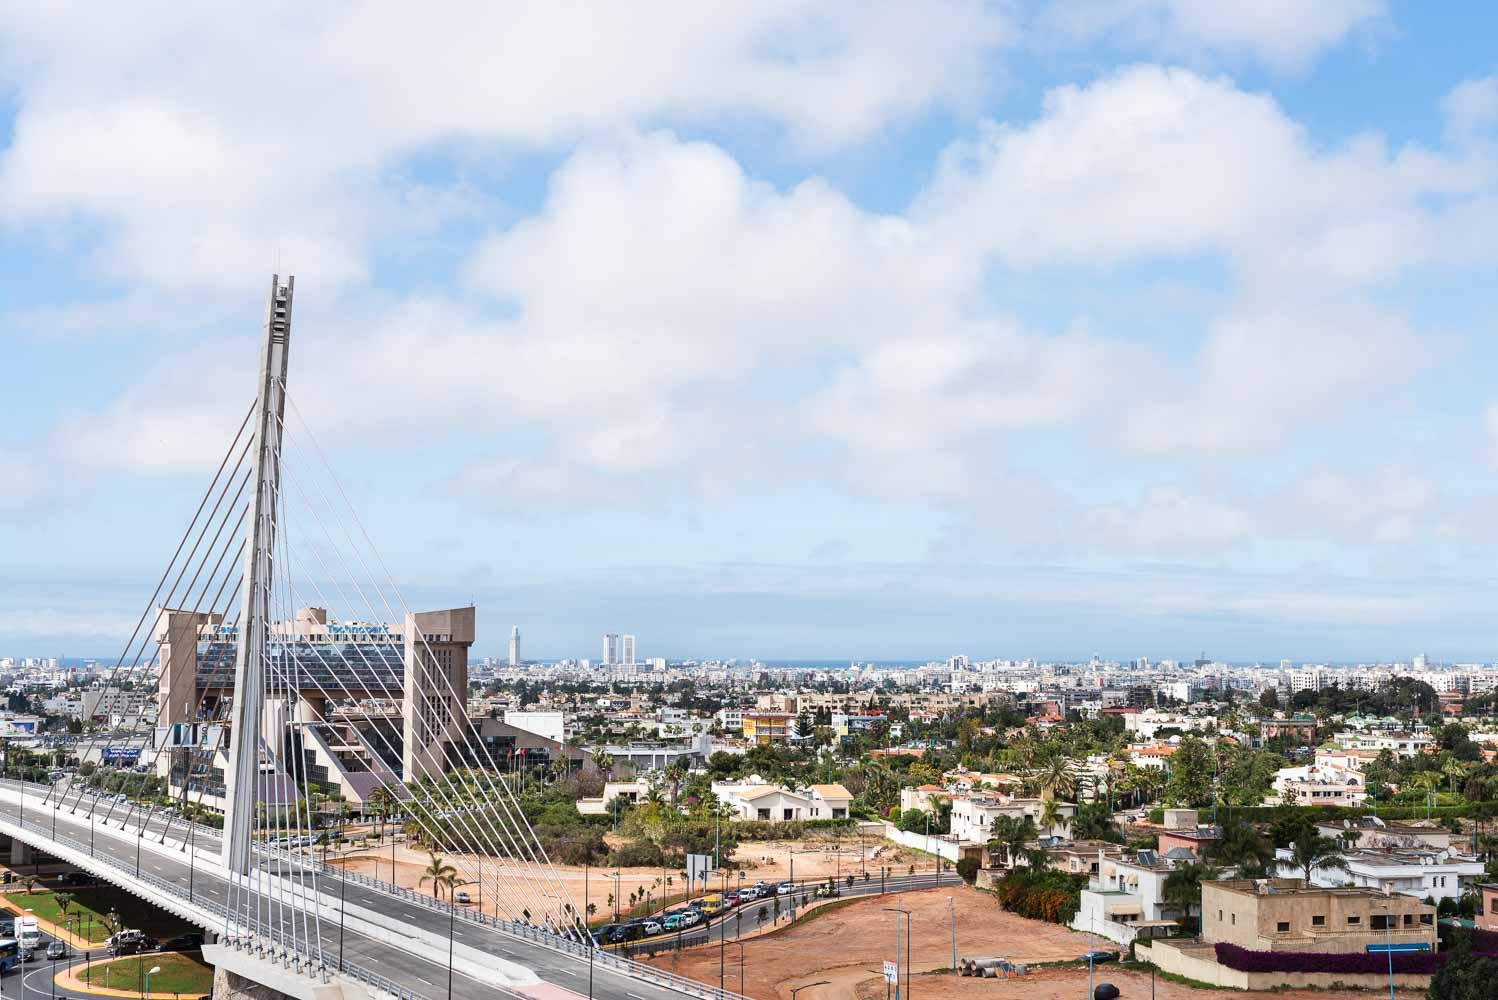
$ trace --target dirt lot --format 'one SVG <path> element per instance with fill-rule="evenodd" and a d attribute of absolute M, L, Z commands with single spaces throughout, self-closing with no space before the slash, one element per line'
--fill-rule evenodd
<path fill-rule="evenodd" d="M 827 978 L 830 984 L 802 991 L 799 1000 L 883 1000 L 885 988 L 879 971 L 884 960 L 893 960 L 896 914 L 881 911 L 882 906 L 901 906 L 912 911 L 913 993 L 917 1000 L 1010 1000 L 1087 1000 L 1087 968 L 1069 967 L 1037 970 L 1021 979 L 979 980 L 931 971 L 952 965 L 948 898 L 955 907 L 958 956 L 1000 956 L 1027 963 L 1072 959 L 1087 951 L 1088 937 L 1053 924 L 1023 919 L 1001 910 L 989 896 L 967 889 L 940 889 L 862 900 L 831 911 L 795 929 L 747 941 L 744 946 L 743 992 L 757 1000 L 791 1000 L 791 987 Z M 720 954 L 716 946 L 657 957 L 652 963 L 713 985 L 718 983 Z M 1107 964 L 1097 966 L 1096 982 L 1112 982 L 1121 989 L 1123 1000 L 1146 1000 L 1149 996 L 1150 976 Z M 1368 1000 L 1367 992 L 1294 990 L 1244 995 L 1268 1000 Z M 1212 1000 L 1226 995 L 1221 991 L 1195 989 L 1160 979 L 1156 985 L 1156 1000 Z M 728 989 L 739 990 L 739 947 L 729 944 L 724 964 Z M 1424 992 L 1400 991 L 1400 1000 L 1423 998 Z"/>
<path fill-rule="evenodd" d="M 853 1000 L 855 985 L 866 979 L 877 982 L 882 961 L 894 959 L 897 914 L 881 911 L 883 906 L 900 906 L 913 912 L 910 940 L 915 972 L 951 966 L 951 925 L 949 903 L 955 909 L 958 955 L 1003 955 L 1027 962 L 1072 958 L 1086 951 L 1087 937 L 1053 924 L 1027 921 L 1000 910 L 992 898 L 968 889 L 941 889 L 861 900 L 830 911 L 795 930 L 748 941 L 744 948 L 744 991 L 754 998 L 788 1000 L 790 987 L 822 978 L 831 979 L 834 985 L 807 992 L 802 1000 Z M 679 958 L 674 954 L 655 959 L 657 965 L 715 984 L 718 980 L 719 954 L 716 948 L 687 950 Z M 728 987 L 738 989 L 738 947 L 728 947 Z"/>
<path fill-rule="evenodd" d="M 914 864 L 918 871 L 931 868 L 932 859 L 907 851 L 876 837 L 850 837 L 834 842 L 823 839 L 796 841 L 750 842 L 741 844 L 733 858 L 747 869 L 746 882 L 789 878 L 793 860 L 796 879 L 838 877 L 866 869 L 875 872 L 883 865 L 905 873 Z M 680 872 L 655 868 L 623 868 L 616 883 L 614 869 L 592 868 L 586 878 L 581 866 L 557 866 L 558 874 L 581 911 L 591 902 L 600 916 L 610 909 L 609 897 L 617 892 L 624 907 L 632 891 L 647 890 L 658 899 L 670 878 L 669 892 L 681 892 Z M 345 865 L 352 871 L 389 880 L 392 871 L 391 852 L 388 842 L 383 847 L 329 859 L 331 863 Z M 429 861 L 425 852 L 398 846 L 394 854 L 397 883 L 414 889 Z M 492 861 L 483 862 L 486 883 L 496 869 Z M 518 875 L 509 865 L 498 870 Z"/>
<path fill-rule="evenodd" d="M 1026 1000 L 1083 1000 L 1087 997 L 1088 971 L 1084 966 L 1038 970 L 1022 978 L 978 980 L 945 974 L 915 977 L 912 992 L 918 1000 L 1007 1000 L 1022 997 Z M 1367 991 L 1293 990 L 1266 992 L 1247 992 L 1200 989 L 1158 979 L 1155 986 L 1156 1000 L 1222 1000 L 1233 997 L 1267 1000 L 1365 1000 L 1376 995 Z M 1126 971 L 1115 965 L 1096 966 L 1094 983 L 1110 982 L 1119 988 L 1122 1000 L 1149 1000 L 1151 987 L 1149 973 Z M 858 984 L 856 1000 L 884 1000 L 884 984 L 876 978 Z M 834 994 L 820 992 L 831 986 L 802 991 L 804 1000 L 832 1000 Z M 1423 1000 L 1426 991 L 1399 990 L 1398 1000 Z"/>

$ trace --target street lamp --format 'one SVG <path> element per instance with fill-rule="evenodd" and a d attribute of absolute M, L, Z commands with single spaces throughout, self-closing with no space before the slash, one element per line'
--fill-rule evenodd
<path fill-rule="evenodd" d="M 736 940 L 735 943 L 739 950 L 739 960 L 740 969 L 739 978 L 739 994 L 744 995 L 744 983 L 745 949 L 744 942 Z"/>
<path fill-rule="evenodd" d="M 465 882 L 455 883 L 449 886 L 449 908 L 450 912 L 448 977 L 447 990 L 448 1000 L 452 998 L 456 904 L 454 898 L 458 888 L 479 883 L 470 880 Z M 341 964 L 341 947 L 340 949 L 340 966 Z"/>
<path fill-rule="evenodd" d="M 827 979 L 818 981 L 791 988 L 792 1000 L 796 1000 L 797 994 L 802 990 L 822 985 L 826 985 L 830 983 Z"/>
<path fill-rule="evenodd" d="M 150 977 L 161 972 L 160 966 L 154 966 L 146 972 L 145 979 L 145 991 L 142 997 L 149 997 L 150 993 Z"/>
<path fill-rule="evenodd" d="M 906 981 L 905 1000 L 910 1000 L 911 985 L 910 978 L 911 973 L 910 934 L 912 916 L 909 910 L 897 907 L 882 907 L 884 911 L 904 914 L 906 921 Z M 899 992 L 898 975 L 899 953 L 899 926 L 897 917 L 896 943 L 897 965 L 896 996 L 898 1000 Z"/>

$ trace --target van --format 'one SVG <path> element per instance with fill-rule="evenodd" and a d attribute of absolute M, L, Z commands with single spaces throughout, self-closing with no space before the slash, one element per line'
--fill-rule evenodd
<path fill-rule="evenodd" d="M 722 896 L 717 894 L 711 894 L 702 899 L 700 908 L 703 913 L 710 917 L 719 913 L 724 909 L 724 905 Z"/>

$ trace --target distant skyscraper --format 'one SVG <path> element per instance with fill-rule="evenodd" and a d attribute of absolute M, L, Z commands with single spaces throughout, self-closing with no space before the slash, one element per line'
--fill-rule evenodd
<path fill-rule="evenodd" d="M 619 650 L 618 645 L 619 635 L 615 633 L 604 633 L 603 638 L 603 666 L 611 666 L 619 663 Z"/>
<path fill-rule="evenodd" d="M 621 646 L 621 662 L 625 665 L 634 665 L 636 662 L 636 637 L 632 634 L 625 634 L 620 636 Z"/>
<path fill-rule="evenodd" d="M 511 667 L 517 667 L 521 664 L 520 643 L 520 631 L 518 625 L 512 626 L 509 648 L 508 665 Z"/>

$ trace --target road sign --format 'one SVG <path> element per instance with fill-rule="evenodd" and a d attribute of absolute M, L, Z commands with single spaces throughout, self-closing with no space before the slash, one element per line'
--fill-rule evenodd
<path fill-rule="evenodd" d="M 899 967 L 896 962 L 885 960 L 883 963 L 883 978 L 886 983 L 895 984 L 899 984 Z"/>
<path fill-rule="evenodd" d="M 704 854 L 687 854 L 687 867 L 689 882 L 689 888 L 699 880 L 705 882 L 712 874 L 712 856 Z"/>

